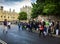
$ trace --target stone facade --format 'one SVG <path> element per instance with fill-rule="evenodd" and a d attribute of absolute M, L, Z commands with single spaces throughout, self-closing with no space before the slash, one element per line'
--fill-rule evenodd
<path fill-rule="evenodd" d="M 27 19 L 30 19 L 31 17 L 31 10 L 32 8 L 28 6 L 26 6 L 20 9 L 22 13 L 23 12 L 26 12 L 27 14 Z"/>
<path fill-rule="evenodd" d="M 7 19 L 9 21 L 15 21 L 19 19 L 17 19 L 18 17 L 18 13 L 14 12 L 16 11 L 14 9 L 11 13 L 11 8 L 10 11 L 5 11 L 3 10 L 3 6 L 0 6 L 0 21 L 4 21 L 4 19 Z"/>

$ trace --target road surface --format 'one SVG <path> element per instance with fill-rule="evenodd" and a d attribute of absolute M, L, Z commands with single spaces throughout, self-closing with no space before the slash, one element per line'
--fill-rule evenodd
<path fill-rule="evenodd" d="M 24 31 L 20 30 L 19 32 L 18 27 L 17 25 L 12 25 L 10 31 L 9 29 L 7 34 L 5 33 L 3 33 L 3 27 L 4 26 L 0 25 L 0 39 L 4 41 L 8 44 L 60 44 L 60 38 L 53 37 L 49 37 L 43 38 L 45 37 L 40 37 L 39 38 L 38 33 L 34 33 L 32 32 L 33 33 L 23 30 Z"/>

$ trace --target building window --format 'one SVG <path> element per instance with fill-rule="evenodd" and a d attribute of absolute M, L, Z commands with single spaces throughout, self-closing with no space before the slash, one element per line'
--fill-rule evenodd
<path fill-rule="evenodd" d="M 14 16 L 13 18 L 15 18 Z"/>
<path fill-rule="evenodd" d="M 2 19 L 2 16 L 1 17 Z"/>
<path fill-rule="evenodd" d="M 6 16 L 3 17 L 6 18 Z"/>
<path fill-rule="evenodd" d="M 8 17 L 9 19 L 9 16 Z"/>

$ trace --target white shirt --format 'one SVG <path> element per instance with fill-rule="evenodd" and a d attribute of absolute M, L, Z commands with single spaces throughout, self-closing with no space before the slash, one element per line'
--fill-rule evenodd
<path fill-rule="evenodd" d="M 9 25 L 12 23 L 8 22 L 8 26 Z"/>

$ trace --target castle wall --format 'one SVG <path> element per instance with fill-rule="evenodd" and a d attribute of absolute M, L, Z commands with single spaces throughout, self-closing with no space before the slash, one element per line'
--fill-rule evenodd
<path fill-rule="evenodd" d="M 4 19 L 7 19 L 8 21 L 19 20 L 17 19 L 18 17 L 18 13 L 9 11 L 5 11 L 0 8 L 0 21 L 4 21 Z"/>

